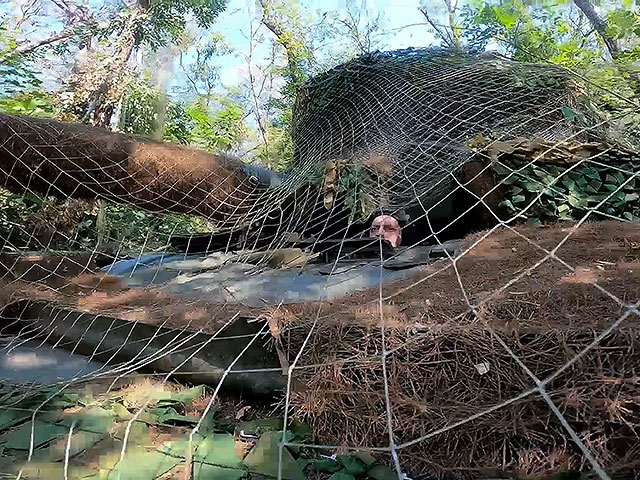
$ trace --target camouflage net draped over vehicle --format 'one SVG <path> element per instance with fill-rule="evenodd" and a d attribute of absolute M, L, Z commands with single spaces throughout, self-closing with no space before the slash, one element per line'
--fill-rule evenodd
<path fill-rule="evenodd" d="M 473 156 L 468 144 L 478 135 L 490 141 L 520 138 L 539 138 L 556 142 L 568 139 L 585 140 L 587 135 L 577 127 L 575 120 L 579 102 L 577 84 L 565 70 L 555 66 L 517 63 L 492 55 L 455 54 L 435 49 L 408 50 L 370 54 L 333 69 L 313 79 L 300 90 L 295 107 L 293 134 L 296 172 L 330 161 L 345 161 L 359 185 L 359 207 L 365 206 L 367 214 L 375 207 L 403 208 L 420 200 L 429 207 L 451 189 L 451 174 Z"/>

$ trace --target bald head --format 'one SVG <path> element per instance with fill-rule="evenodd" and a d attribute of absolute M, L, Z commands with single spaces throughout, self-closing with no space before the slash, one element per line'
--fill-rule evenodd
<path fill-rule="evenodd" d="M 402 230 L 397 219 L 390 215 L 380 215 L 373 220 L 370 230 L 370 238 L 383 238 L 389 242 L 394 248 L 398 247 L 401 243 L 402 237 Z"/>

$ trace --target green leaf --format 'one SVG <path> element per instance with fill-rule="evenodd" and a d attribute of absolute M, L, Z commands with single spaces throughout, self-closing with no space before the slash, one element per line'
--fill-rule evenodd
<path fill-rule="evenodd" d="M 211 409 L 207 414 L 202 420 L 199 430 L 204 434 L 209 433 L 233 433 L 234 427 L 229 421 L 224 419 L 218 420 L 217 417 L 218 411 Z"/>
<path fill-rule="evenodd" d="M 514 174 L 512 174 L 512 175 L 502 180 L 501 181 L 500 183 L 504 185 L 510 185 L 514 184 L 520 180 L 518 176 Z"/>
<path fill-rule="evenodd" d="M 234 435 L 226 434 L 213 434 L 208 436 L 198 444 L 193 457 L 197 461 L 225 467 L 237 468 L 242 466 L 242 460 L 236 455 Z"/>
<path fill-rule="evenodd" d="M 562 184 L 570 191 L 574 190 L 576 188 L 576 184 L 575 181 L 569 178 L 562 178 L 561 181 Z"/>
<path fill-rule="evenodd" d="M 251 421 L 242 422 L 237 425 L 236 430 L 238 433 L 242 432 L 246 435 L 252 435 L 259 436 L 266 432 L 273 432 L 282 431 L 284 423 L 282 418 L 268 418 L 264 419 L 259 419 Z"/>
<path fill-rule="evenodd" d="M 238 480 L 244 477 L 247 472 L 242 469 L 235 469 L 222 467 L 201 463 L 197 464 L 194 464 L 193 471 L 194 476 L 193 477 L 194 480 Z"/>
<path fill-rule="evenodd" d="M 182 459 L 170 456 L 156 450 L 149 450 L 144 447 L 134 447 L 133 445 L 128 448 L 122 461 L 119 461 L 113 469 L 107 473 L 106 480 L 146 480 L 155 479 L 166 473 L 175 467 Z"/>
<path fill-rule="evenodd" d="M 619 191 L 613 195 L 607 202 L 615 206 L 617 205 L 619 206 L 625 203 L 626 201 L 626 195 L 623 191 Z"/>
<path fill-rule="evenodd" d="M 29 450 L 32 436 L 32 426 L 33 422 L 27 422 L 15 430 L 0 437 L 0 443 L 3 443 L 7 449 L 23 450 Z M 34 441 L 34 447 L 37 448 L 51 442 L 59 436 L 68 433 L 68 429 L 64 426 L 44 422 L 36 420 L 34 426 L 34 433 L 33 437 Z"/>
<path fill-rule="evenodd" d="M 592 179 L 600 181 L 600 173 L 596 168 L 590 167 L 585 167 L 581 169 L 585 176 Z"/>
<path fill-rule="evenodd" d="M 280 432 L 266 432 L 260 438 L 256 444 L 246 457 L 243 462 L 251 472 L 274 477 L 278 477 L 279 459 L 279 441 L 282 436 Z M 285 446 L 282 450 L 282 478 L 289 480 L 307 480 L 300 467 L 291 455 Z"/>
<path fill-rule="evenodd" d="M 375 465 L 367 471 L 367 475 L 372 478 L 376 480 L 398 480 L 397 472 L 393 470 L 387 466 L 383 465 Z"/>
<path fill-rule="evenodd" d="M 198 386 L 178 392 L 158 392 L 159 394 L 157 401 L 158 406 L 166 405 L 165 406 L 178 404 L 189 405 L 196 399 L 201 397 L 205 394 L 205 390 L 204 386 Z"/>
<path fill-rule="evenodd" d="M 297 462 L 300 468 L 304 471 L 309 465 L 313 464 L 314 460 L 309 458 L 308 458 L 301 457 L 297 459 Z"/>
<path fill-rule="evenodd" d="M 189 444 L 188 436 L 182 436 L 175 440 L 165 441 L 162 445 L 158 446 L 157 450 L 162 453 L 176 457 L 186 458 L 189 448 L 190 442 Z M 192 454 L 198 448 L 199 444 L 203 441 L 203 437 L 198 434 L 193 435 Z"/>
<path fill-rule="evenodd" d="M 178 426 L 190 426 L 194 425 L 198 423 L 199 418 L 195 416 L 187 416 L 181 415 L 173 408 L 167 408 L 162 411 L 164 409 L 157 409 L 159 414 L 157 417 L 157 422 L 167 425 Z"/>
<path fill-rule="evenodd" d="M 576 180 L 576 183 L 580 190 L 584 191 L 588 184 L 588 181 L 583 177 L 581 177 Z"/>
<path fill-rule="evenodd" d="M 527 198 L 523 195 L 516 195 L 512 197 L 512 202 L 515 204 L 524 203 L 526 199 Z"/>
<path fill-rule="evenodd" d="M 125 406 L 119 403 L 114 403 L 112 407 L 113 411 L 117 417 L 127 420 L 131 418 L 133 416 L 132 415 Z"/>
<path fill-rule="evenodd" d="M 313 461 L 313 468 L 318 471 L 329 473 L 334 473 L 342 469 L 342 465 L 338 462 L 332 459 L 327 458 Z"/>
<path fill-rule="evenodd" d="M 587 201 L 577 197 L 573 195 L 569 195 L 568 197 L 568 201 L 570 205 L 576 208 L 586 208 L 587 206 Z"/>
<path fill-rule="evenodd" d="M 595 195 L 591 195 L 587 197 L 586 198 L 587 201 L 591 203 L 598 203 L 607 198 L 609 194 L 597 194 Z"/>
<path fill-rule="evenodd" d="M 537 193 L 541 192 L 543 191 L 545 187 L 541 184 L 537 182 L 527 182 L 523 184 L 524 189 L 530 192 Z"/>
<path fill-rule="evenodd" d="M 366 468 L 365 464 L 356 457 L 347 455 L 337 457 L 340 462 L 345 468 L 346 472 L 351 474 L 355 476 L 359 475 L 365 472 Z"/>
<path fill-rule="evenodd" d="M 62 395 L 57 397 L 52 401 L 51 405 L 57 408 L 66 408 L 75 406 L 79 404 L 80 395 L 72 393 L 63 393 Z"/>
<path fill-rule="evenodd" d="M 560 108 L 563 115 L 567 120 L 571 122 L 574 121 L 576 115 L 574 110 L 568 106 L 564 106 Z"/>
<path fill-rule="evenodd" d="M 513 10 L 506 7 L 501 7 L 496 6 L 492 9 L 495 16 L 496 20 L 509 30 L 514 27 L 520 16 L 518 12 Z"/>
<path fill-rule="evenodd" d="M 32 416 L 31 413 L 19 410 L 14 410 L 4 407 L 8 409 L 0 411 L 0 431 L 17 425 L 27 420 Z"/>
<path fill-rule="evenodd" d="M 341 471 L 335 473 L 328 479 L 331 480 L 355 480 L 354 476 L 348 473 Z"/>
<path fill-rule="evenodd" d="M 74 430 L 71 439 L 69 446 L 69 458 L 73 457 L 83 452 L 99 442 L 107 436 L 107 433 L 98 433 Z M 53 442 L 49 447 L 37 450 L 34 458 L 40 460 L 45 460 L 55 462 L 63 460 L 66 456 L 68 443 L 68 431 L 67 435 L 61 436 L 57 442 Z"/>
<path fill-rule="evenodd" d="M 114 412 L 100 407 L 92 407 L 86 408 L 79 412 L 64 418 L 59 422 L 69 428 L 74 421 L 75 423 L 74 430 L 81 430 L 100 434 L 107 433 L 114 424 Z"/>
<path fill-rule="evenodd" d="M 498 205 L 501 207 L 507 208 L 510 211 L 514 211 L 515 209 L 515 208 L 511 201 L 504 199 L 506 200 L 501 200 Z"/>
<path fill-rule="evenodd" d="M 491 164 L 493 169 L 498 175 L 502 176 L 506 176 L 513 172 L 513 170 L 495 162 Z"/>
<path fill-rule="evenodd" d="M 302 442 L 313 442 L 313 430 L 310 425 L 307 424 L 298 420 L 294 419 L 289 424 L 287 430 L 292 433 L 292 439 L 296 439 Z"/>
<path fill-rule="evenodd" d="M 618 180 L 616 176 L 610 173 L 609 172 L 606 176 L 605 182 L 614 185 L 618 182 Z"/>
<path fill-rule="evenodd" d="M 597 193 L 600 189 L 602 186 L 602 181 L 598 180 L 593 180 L 589 182 L 589 187 L 590 187 L 595 190 L 594 191 L 590 193 Z"/>
<path fill-rule="evenodd" d="M 360 451 L 362 452 L 357 452 L 353 455 L 356 457 L 365 465 L 368 467 L 372 466 L 376 461 L 375 457 L 369 452 L 367 451 Z"/>
<path fill-rule="evenodd" d="M 640 195 L 637 193 L 632 193 L 630 194 L 626 194 L 625 201 L 627 202 L 631 202 L 639 199 L 640 197 Z"/>

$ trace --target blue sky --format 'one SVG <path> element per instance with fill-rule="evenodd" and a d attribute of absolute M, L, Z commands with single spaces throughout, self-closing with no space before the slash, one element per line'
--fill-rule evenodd
<path fill-rule="evenodd" d="M 221 83 L 227 87 L 240 84 L 245 79 L 247 69 L 245 57 L 249 51 L 250 24 L 252 20 L 263 42 L 255 47 L 254 62 L 259 64 L 269 57 L 271 39 L 275 38 L 267 29 L 259 24 L 260 12 L 256 7 L 255 0 L 229 0 L 226 10 L 219 17 L 212 30 L 222 33 L 226 40 L 235 51 L 235 55 L 229 55 L 219 60 Z M 384 33 L 376 37 L 383 41 L 385 48 L 391 49 L 431 45 L 436 43 L 434 36 L 430 33 L 419 10 L 420 0 L 365 0 L 366 8 L 371 17 L 381 14 Z M 345 12 L 347 7 L 346 0 L 302 0 L 301 7 L 318 19 L 324 12 L 331 11 Z M 180 77 L 179 68 L 176 68 L 178 78 Z M 338 49 L 340 45 L 329 45 Z M 361 5 L 360 1 L 356 0 L 356 5 Z"/>

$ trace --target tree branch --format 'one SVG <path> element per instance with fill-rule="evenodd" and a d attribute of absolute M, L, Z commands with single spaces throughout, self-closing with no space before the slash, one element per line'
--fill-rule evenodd
<path fill-rule="evenodd" d="M 455 42 L 454 40 L 446 29 L 441 29 L 439 25 L 433 21 L 430 17 L 427 9 L 423 7 L 418 8 L 429 24 L 436 32 L 441 39 L 446 44 L 447 48 L 455 48 Z"/>
<path fill-rule="evenodd" d="M 604 42 L 612 60 L 616 60 L 619 56 L 620 50 L 617 40 L 611 37 L 607 33 L 607 24 L 606 20 L 600 17 L 589 0 L 574 0 L 575 5 L 579 8 L 592 25 L 593 29 L 597 32 Z M 640 94 L 640 75 L 636 70 L 618 62 L 614 62 L 618 70 L 623 74 L 628 75 L 633 83 L 632 87 L 636 94 Z"/>
<path fill-rule="evenodd" d="M 606 33 L 607 28 L 607 24 L 605 20 L 599 16 L 594 7 L 589 0 L 574 0 L 575 5 L 578 7 L 589 21 L 594 29 L 603 40 L 612 59 L 616 59 L 620 51 L 617 41 Z"/>
<path fill-rule="evenodd" d="M 43 39 L 39 41 L 31 43 L 25 43 L 17 46 L 12 55 L 24 55 L 32 53 L 36 50 L 42 47 L 50 45 L 69 38 L 73 35 L 73 28 L 63 30 L 63 31 L 58 34 L 48 38 Z"/>

